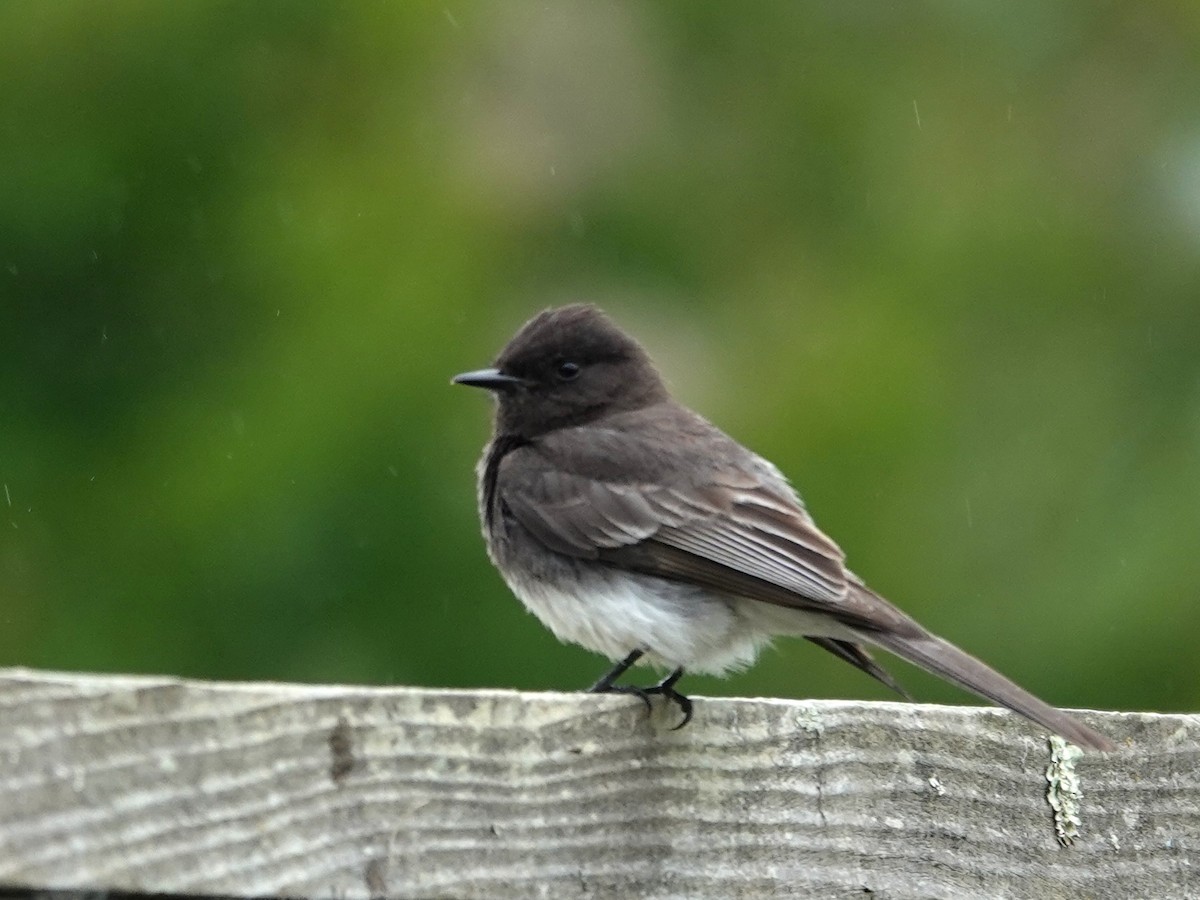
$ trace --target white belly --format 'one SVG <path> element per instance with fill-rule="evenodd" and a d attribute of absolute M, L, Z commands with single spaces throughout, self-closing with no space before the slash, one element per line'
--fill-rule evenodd
<path fill-rule="evenodd" d="M 851 638 L 841 627 L 827 619 L 754 601 L 723 598 L 704 590 L 651 577 L 601 570 L 601 574 L 589 576 L 580 589 L 568 591 L 545 580 L 513 578 L 507 580 L 514 593 L 560 640 L 582 646 L 616 661 L 639 649 L 647 653 L 647 662 L 667 668 L 682 667 L 692 672 L 718 675 L 750 665 L 774 634 L 809 634 Z"/>

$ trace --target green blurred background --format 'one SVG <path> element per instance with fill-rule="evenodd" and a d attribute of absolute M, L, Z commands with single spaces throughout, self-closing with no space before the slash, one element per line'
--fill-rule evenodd
<path fill-rule="evenodd" d="M 923 621 L 1057 704 L 1195 710 L 1200 699 L 1200 97 L 1200 7 L 1183 4 L 772 2 L 422 3 L 6 2 L 0 17 L 0 664 L 229 678 L 569 689 L 589 684 L 606 663 L 554 640 L 511 596 L 486 561 L 476 522 L 472 467 L 488 431 L 488 398 L 448 384 L 453 373 L 485 365 L 520 323 L 545 305 L 590 298 L 643 338 L 681 398 L 787 471 L 861 576 Z M 887 697 L 872 681 L 802 641 L 786 641 L 736 678 L 687 682 L 694 693 Z M 973 703 L 962 693 L 898 665 L 901 677 L 921 699 Z"/>

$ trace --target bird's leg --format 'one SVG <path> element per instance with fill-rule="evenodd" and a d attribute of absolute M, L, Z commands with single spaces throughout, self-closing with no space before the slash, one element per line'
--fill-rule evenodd
<path fill-rule="evenodd" d="M 689 698 L 676 690 L 675 685 L 684 673 L 684 668 L 678 667 L 658 685 L 643 690 L 645 694 L 659 694 L 669 701 L 675 701 L 683 715 L 682 720 L 671 730 L 678 730 L 685 726 L 691 720 L 693 713 L 693 703 Z"/>
<path fill-rule="evenodd" d="M 636 663 L 644 655 L 645 651 L 640 649 L 635 649 L 626 656 L 622 661 L 618 663 L 599 680 L 587 690 L 592 693 L 603 693 L 614 692 L 614 682 Z M 627 692 L 618 688 L 616 692 Z"/>
<path fill-rule="evenodd" d="M 639 660 L 644 654 L 644 650 L 635 650 L 617 664 L 588 690 L 592 693 L 617 693 L 635 695 L 646 704 L 648 712 L 651 708 L 650 696 L 656 694 L 676 703 L 683 714 L 683 720 L 671 730 L 679 730 L 691 720 L 693 713 L 693 705 L 690 699 L 676 690 L 674 686 L 685 672 L 682 667 L 676 669 L 666 678 L 658 684 L 648 688 L 633 686 L 615 685 L 614 682 Z"/>

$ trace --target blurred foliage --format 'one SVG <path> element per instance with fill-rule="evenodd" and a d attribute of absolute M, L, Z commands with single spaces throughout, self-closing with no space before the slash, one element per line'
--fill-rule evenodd
<path fill-rule="evenodd" d="M 453 373 L 485 364 L 526 316 L 549 304 L 592 298 L 645 340 L 682 398 L 789 473 L 860 575 L 926 623 L 1058 704 L 1177 709 L 1200 707 L 1200 552 L 1200 7 L 1176 4 L 805 3 L 261 3 L 8 0 L 0 12 L 0 380 L 0 665 L 180 673 L 193 676 L 573 688 L 590 683 L 605 663 L 582 650 L 561 646 L 512 598 L 486 562 L 475 518 L 472 466 L 488 430 L 486 398 L 447 385 Z M 872 682 L 803 642 L 789 640 L 734 680 L 690 682 L 694 692 L 884 697 Z M 963 694 L 906 669 L 901 676 L 924 699 L 965 701 Z"/>

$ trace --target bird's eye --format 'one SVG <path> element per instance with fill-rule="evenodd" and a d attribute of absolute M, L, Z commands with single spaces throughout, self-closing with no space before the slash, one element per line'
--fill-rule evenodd
<path fill-rule="evenodd" d="M 571 381 L 578 377 L 580 370 L 580 366 L 574 362 L 568 361 L 562 361 L 557 365 L 556 372 L 558 378 L 562 381 Z"/>

